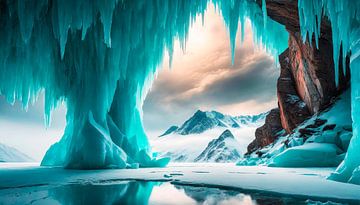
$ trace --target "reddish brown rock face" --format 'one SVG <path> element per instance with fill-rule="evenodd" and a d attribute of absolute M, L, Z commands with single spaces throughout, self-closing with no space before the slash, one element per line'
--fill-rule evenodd
<path fill-rule="evenodd" d="M 308 107 L 301 98 L 298 94 L 296 83 L 296 79 L 293 74 L 290 60 L 289 55 L 289 49 L 288 49 L 280 55 L 279 59 L 281 70 L 280 77 L 278 78 L 277 87 L 278 102 L 280 113 L 281 124 L 284 129 L 289 133 L 311 115 L 310 114 Z"/>
<path fill-rule="evenodd" d="M 255 140 L 251 143 L 248 145 L 247 149 L 248 153 L 252 153 L 252 152 L 269 144 L 270 144 L 276 140 L 278 132 L 282 130 L 281 122 L 280 117 L 280 113 L 279 109 L 274 109 L 270 111 L 265 120 L 265 124 L 256 130 L 255 135 Z"/>
<path fill-rule="evenodd" d="M 319 51 L 315 46 L 315 44 L 311 45 L 307 42 L 303 44 L 299 33 L 290 33 L 288 58 L 289 58 L 291 69 L 298 95 L 307 105 L 311 114 L 317 113 L 327 107 L 333 97 L 337 95 L 337 90 L 335 85 L 334 70 L 331 39 L 329 40 L 322 37 L 319 40 Z"/>
<path fill-rule="evenodd" d="M 319 40 L 319 47 L 317 49 L 313 38 L 311 44 L 307 40 L 304 44 L 300 34 L 298 8 L 298 0 L 266 0 L 267 13 L 270 18 L 284 25 L 289 33 L 289 48 L 280 55 L 279 58 L 281 73 L 277 83 L 277 88 L 278 104 L 279 108 L 277 112 L 271 111 L 264 125 L 256 130 L 256 138 L 248 147 L 248 154 L 273 142 L 278 137 L 271 131 L 275 126 L 277 130 L 285 129 L 287 133 L 291 133 L 294 128 L 295 128 L 312 115 L 317 113 L 328 107 L 334 97 L 338 95 L 340 91 L 347 87 L 349 80 L 349 75 L 343 77 L 340 64 L 340 83 L 337 89 L 335 82 L 335 77 L 333 59 L 333 53 L 331 27 L 330 23 L 325 19 L 322 20 L 321 33 Z M 261 7 L 262 0 L 257 0 L 258 3 Z"/>
<path fill-rule="evenodd" d="M 279 56 L 281 67 L 281 75 L 278 81 L 278 96 L 281 120 L 283 127 L 288 133 L 311 115 L 315 114 L 324 109 L 331 103 L 331 99 L 338 94 L 338 90 L 335 84 L 335 77 L 333 59 L 333 53 L 331 27 L 330 23 L 325 19 L 322 20 L 321 33 L 319 40 L 319 46 L 317 49 L 313 38 L 311 39 L 312 43 L 307 40 L 304 44 L 300 35 L 298 11 L 298 0 L 266 0 L 267 12 L 270 18 L 284 25 L 289 32 L 289 49 Z M 348 76 L 341 78 L 339 88 L 343 89 L 346 85 L 348 81 Z M 292 80 L 286 81 L 283 79 L 291 77 Z M 304 102 L 306 106 L 302 106 Z"/>

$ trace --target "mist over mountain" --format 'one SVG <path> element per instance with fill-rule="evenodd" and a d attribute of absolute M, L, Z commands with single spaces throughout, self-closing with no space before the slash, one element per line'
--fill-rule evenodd
<path fill-rule="evenodd" d="M 160 156 L 169 157 L 175 162 L 236 162 L 246 151 L 246 147 L 254 137 L 255 129 L 263 124 L 266 116 L 268 112 L 255 115 L 250 115 L 232 116 L 221 113 L 217 111 L 205 111 L 197 110 L 195 113 L 179 126 L 174 125 L 170 127 L 161 135 L 151 141 L 154 151 L 157 151 Z"/>
<path fill-rule="evenodd" d="M 0 162 L 30 162 L 34 161 L 34 160 L 25 154 L 18 150 L 12 147 L 0 143 Z"/>

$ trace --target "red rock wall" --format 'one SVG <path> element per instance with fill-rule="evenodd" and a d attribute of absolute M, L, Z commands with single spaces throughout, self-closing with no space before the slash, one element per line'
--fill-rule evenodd
<path fill-rule="evenodd" d="M 313 38 L 311 44 L 307 41 L 303 43 L 300 33 L 297 0 L 266 0 L 266 4 L 268 16 L 274 20 L 285 26 L 289 33 L 289 48 L 280 55 L 279 58 L 281 73 L 277 83 L 277 91 L 279 112 L 279 116 L 281 123 L 281 127 L 289 133 L 306 119 L 324 109 L 328 107 L 332 99 L 340 93 L 345 88 L 349 82 L 349 75 L 343 76 L 340 70 L 340 84 L 336 88 L 335 81 L 331 27 L 330 23 L 325 19 L 322 20 L 321 31 L 319 42 L 319 48 L 317 49 Z M 276 137 L 267 132 L 259 131 L 265 127 L 270 128 L 266 124 L 271 123 L 273 124 L 277 122 L 266 122 L 263 127 L 258 128 L 256 132 L 256 138 L 248 148 L 248 152 L 252 150 L 254 144 L 266 146 L 267 142 L 272 142 Z M 260 7 L 262 1 L 258 0 Z"/>

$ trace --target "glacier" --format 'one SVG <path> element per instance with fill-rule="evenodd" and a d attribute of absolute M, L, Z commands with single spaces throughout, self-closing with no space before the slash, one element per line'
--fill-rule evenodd
<path fill-rule="evenodd" d="M 68 0 L 5 0 L 0 2 L 0 40 L 0 94 L 5 96 L 10 104 L 17 100 L 22 102 L 24 108 L 36 101 L 40 92 L 45 92 L 45 126 L 51 126 L 51 112 L 59 103 L 64 102 L 68 108 L 66 119 L 67 123 L 62 139 L 50 148 L 42 161 L 42 165 L 63 166 L 68 168 L 83 169 L 165 166 L 170 159 L 158 159 L 152 153 L 142 125 L 142 104 L 166 52 L 170 57 L 170 65 L 175 40 L 179 40 L 182 48 L 186 50 L 186 41 L 189 29 L 197 15 L 203 15 L 209 3 L 209 0 L 112 0 L 106 1 L 96 0 L 89 2 L 85 0 L 72 1 Z M 334 60 L 337 80 L 339 63 L 345 63 L 346 56 L 350 54 L 352 120 L 354 134 L 344 161 L 330 178 L 342 181 L 349 181 L 352 175 L 358 172 L 360 164 L 360 135 L 360 75 L 359 71 L 360 61 L 360 1 L 344 0 L 298 0 L 301 33 L 304 40 L 314 37 L 316 43 L 320 34 L 321 16 L 325 16 L 331 21 L 334 51 Z M 265 0 L 262 0 L 262 8 L 253 0 L 211 0 L 215 7 L 222 16 L 229 32 L 232 56 L 234 59 L 235 45 L 239 23 L 243 27 L 246 19 L 250 19 L 253 29 L 254 40 L 257 45 L 266 49 L 275 59 L 287 46 L 288 33 L 283 26 L 267 18 Z"/>

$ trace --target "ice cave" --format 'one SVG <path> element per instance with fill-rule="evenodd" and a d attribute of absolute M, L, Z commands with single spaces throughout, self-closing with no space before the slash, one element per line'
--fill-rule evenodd
<path fill-rule="evenodd" d="M 180 40 L 182 49 L 186 49 L 186 43 L 189 29 L 197 16 L 203 15 L 209 4 L 213 4 L 220 16 L 221 15 L 228 30 L 233 58 L 235 50 L 235 39 L 244 35 L 238 32 L 238 24 L 245 25 L 245 20 L 250 18 L 255 44 L 263 46 L 275 59 L 288 48 L 288 33 L 285 26 L 268 17 L 267 4 L 273 0 L 128 0 L 90 1 L 82 0 L 0 0 L 0 94 L 5 96 L 9 104 L 19 100 L 25 108 L 36 101 L 40 92 L 45 92 L 45 126 L 51 126 L 51 113 L 61 101 L 67 105 L 66 126 L 62 139 L 50 147 L 40 165 L 47 166 L 60 166 L 72 169 L 96 169 L 119 168 L 164 167 L 169 162 L 169 158 L 157 158 L 150 148 L 142 123 L 142 105 L 166 52 L 171 58 L 175 41 Z M 360 1 L 346 0 L 298 0 L 298 8 L 301 35 L 304 42 L 314 39 L 313 47 L 318 48 L 321 35 L 322 17 L 327 18 L 331 24 L 332 34 L 334 72 L 336 83 L 346 74 L 346 58 L 350 56 L 351 90 L 351 105 L 353 137 L 345 158 L 336 171 L 328 178 L 345 182 L 360 175 L 360 85 Z"/>

